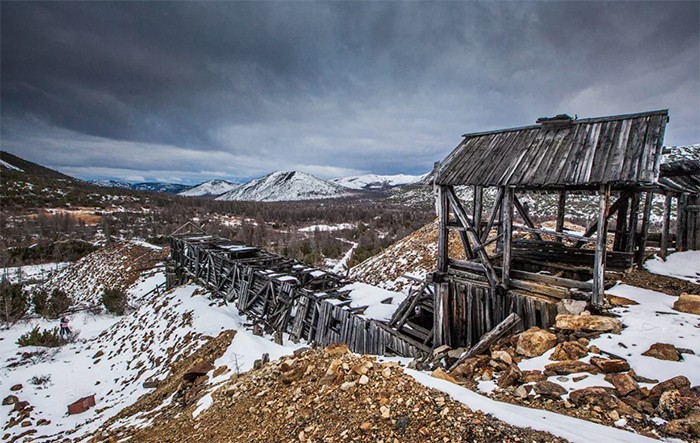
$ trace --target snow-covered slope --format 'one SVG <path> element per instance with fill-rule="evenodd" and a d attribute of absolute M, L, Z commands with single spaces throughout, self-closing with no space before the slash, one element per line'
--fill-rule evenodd
<path fill-rule="evenodd" d="M 141 191 L 173 193 L 178 193 L 190 189 L 189 185 L 178 184 L 174 183 L 149 182 L 133 183 L 123 181 L 111 180 L 94 180 L 89 183 L 102 187 L 106 187 L 126 189 Z"/>
<path fill-rule="evenodd" d="M 23 170 L 9 163 L 2 160 L 0 160 L 0 167 L 17 171 L 21 172 L 25 172 Z"/>
<path fill-rule="evenodd" d="M 131 189 L 132 184 L 127 182 L 120 181 L 114 180 L 94 180 L 89 183 L 102 187 L 118 188 L 125 189 Z"/>
<path fill-rule="evenodd" d="M 219 196 L 236 188 L 240 185 L 224 180 L 215 179 L 207 181 L 185 191 L 179 193 L 180 196 L 198 197 L 213 196 Z"/>
<path fill-rule="evenodd" d="M 289 201 L 337 198 L 351 195 L 351 191 L 339 185 L 316 177 L 306 173 L 295 171 L 278 171 L 250 182 L 220 196 L 217 200 L 231 201 L 235 200 L 252 201 Z"/>
<path fill-rule="evenodd" d="M 360 190 L 363 189 L 367 190 L 372 189 L 385 189 L 409 184 L 413 184 L 424 178 L 428 174 L 420 175 L 407 175 L 403 174 L 393 175 L 384 175 L 368 174 L 358 176 L 344 177 L 332 180 L 335 183 L 348 188 Z"/>

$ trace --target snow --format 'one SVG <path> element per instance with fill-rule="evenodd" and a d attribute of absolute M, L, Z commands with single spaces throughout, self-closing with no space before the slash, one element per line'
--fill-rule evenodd
<path fill-rule="evenodd" d="M 18 283 L 19 280 L 26 281 L 45 281 L 51 274 L 60 270 L 70 265 L 70 262 L 58 262 L 35 265 L 30 265 L 15 267 L 4 268 L 0 269 L 0 279 L 6 277 L 11 283 Z"/>
<path fill-rule="evenodd" d="M 24 172 L 23 170 L 2 160 L 0 160 L 0 166 L 5 167 L 5 168 L 15 170 L 20 172 Z"/>
<path fill-rule="evenodd" d="M 351 195 L 351 191 L 344 187 L 302 172 L 294 171 L 278 171 L 244 184 L 216 198 L 218 200 L 231 201 L 235 200 L 242 201 L 296 201 L 344 197 Z"/>
<path fill-rule="evenodd" d="M 340 260 L 332 267 L 331 272 L 339 274 L 344 274 L 346 271 L 351 258 L 352 258 L 354 251 L 359 244 L 355 242 L 349 242 L 351 245 L 350 249 L 346 252 Z"/>
<path fill-rule="evenodd" d="M 360 190 L 363 189 L 380 189 L 416 183 L 423 179 L 428 174 L 418 175 L 407 175 L 403 174 L 393 175 L 384 175 L 369 174 L 357 176 L 345 177 L 332 180 L 335 183 L 350 189 Z"/>
<path fill-rule="evenodd" d="M 339 230 L 354 229 L 356 225 L 349 223 L 339 223 L 341 224 L 331 225 L 321 224 L 313 225 L 306 227 L 298 229 L 299 232 L 313 232 L 317 231 L 324 232 L 330 232 Z"/>
<path fill-rule="evenodd" d="M 645 268 L 650 272 L 658 274 L 677 278 L 700 284 L 700 251 L 685 251 L 671 254 L 664 260 L 656 256 L 645 263 Z"/>
<path fill-rule="evenodd" d="M 406 373 L 425 386 L 436 389 L 449 395 L 453 399 L 462 403 L 474 410 L 478 410 L 491 415 L 512 425 L 549 432 L 557 436 L 565 438 L 574 443 L 591 443 L 608 442 L 631 443 L 659 443 L 656 440 L 626 431 L 563 415 L 548 411 L 528 408 L 500 402 L 491 399 L 450 382 L 432 377 L 428 374 L 410 369 L 405 369 Z"/>
<path fill-rule="evenodd" d="M 350 306 L 351 308 L 366 306 L 368 307 L 361 316 L 381 321 L 388 321 L 396 310 L 407 296 L 399 292 L 391 291 L 359 282 L 356 282 L 345 286 L 339 290 L 351 290 L 349 296 L 352 300 Z M 386 304 L 381 301 L 391 299 L 391 302 Z"/>
<path fill-rule="evenodd" d="M 219 196 L 233 190 L 239 186 L 238 184 L 224 180 L 209 180 L 198 185 L 192 188 L 179 193 L 177 194 L 181 196 L 199 197 L 206 196 Z"/>

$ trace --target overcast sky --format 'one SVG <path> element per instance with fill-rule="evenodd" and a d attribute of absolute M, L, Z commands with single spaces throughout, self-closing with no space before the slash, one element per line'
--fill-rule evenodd
<path fill-rule="evenodd" d="M 326 178 L 365 173 L 425 173 L 455 147 L 464 133 L 532 124 L 539 117 L 565 113 L 587 117 L 669 108 L 666 145 L 700 143 L 700 2 L 536 2 L 468 3 L 445 2 L 317 3 L 313 2 L 203 3 L 178 2 L 73 3 L 1 2 L 1 146 L 5 150 L 81 178 L 107 178 L 195 183 L 210 178 L 240 179 L 260 176 L 275 170 L 301 170 Z"/>

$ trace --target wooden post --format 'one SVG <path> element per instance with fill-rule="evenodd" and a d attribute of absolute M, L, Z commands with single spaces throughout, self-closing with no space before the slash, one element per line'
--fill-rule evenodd
<path fill-rule="evenodd" d="M 438 195 L 437 199 L 438 205 L 439 229 L 438 236 L 438 272 L 443 273 L 447 273 L 448 259 L 448 252 L 449 242 L 447 225 L 449 216 L 449 204 L 446 189 L 443 185 L 438 188 Z"/>
<path fill-rule="evenodd" d="M 659 256 L 664 259 L 667 255 L 668 251 L 669 236 L 670 222 L 671 212 L 672 194 L 666 191 L 665 196 L 665 202 L 663 215 L 662 222 L 662 229 L 660 247 Z"/>
<path fill-rule="evenodd" d="M 623 200 L 617 211 L 615 234 L 613 245 L 613 251 L 622 251 L 626 249 L 626 245 L 625 243 L 627 231 L 627 214 L 629 203 L 629 199 L 627 195 L 621 194 L 619 198 Z"/>
<path fill-rule="evenodd" d="M 640 198 L 640 192 L 635 192 L 631 198 L 631 202 L 629 218 L 628 229 L 626 244 L 626 252 L 631 253 L 635 253 L 636 236 L 638 221 L 638 217 Z"/>
<path fill-rule="evenodd" d="M 646 246 L 648 237 L 649 229 L 649 224 L 653 199 L 653 192 L 646 192 L 644 206 L 644 210 L 642 219 L 641 230 L 640 243 L 637 251 L 636 260 L 637 266 L 640 267 L 642 266 L 645 258 L 646 250 Z"/>
<path fill-rule="evenodd" d="M 449 283 L 435 283 L 434 310 L 433 347 L 436 348 L 444 344 L 448 344 L 450 327 L 448 314 L 449 312 Z"/>
<path fill-rule="evenodd" d="M 483 191 L 483 187 L 478 185 L 474 186 L 473 211 L 473 218 L 474 229 L 480 237 L 481 229 L 482 209 Z"/>
<path fill-rule="evenodd" d="M 607 233 L 608 217 L 610 209 L 610 193 L 611 189 L 610 185 L 602 185 L 600 191 L 599 210 L 597 224 L 597 235 L 595 249 L 593 276 L 592 304 L 596 306 L 602 306 L 604 295 L 606 248 Z"/>
<path fill-rule="evenodd" d="M 512 235 L 512 222 L 514 199 L 514 188 L 510 187 L 505 187 L 501 212 L 502 218 L 503 248 L 502 265 L 501 286 L 507 290 L 510 284 L 511 251 Z"/>
<path fill-rule="evenodd" d="M 677 207 L 676 246 L 675 250 L 678 252 L 686 250 L 687 248 L 685 236 L 687 219 L 686 206 L 687 208 L 687 194 L 683 193 L 677 196 Z"/>
<path fill-rule="evenodd" d="M 559 196 L 557 212 L 556 228 L 554 229 L 559 233 L 563 232 L 564 226 L 565 209 L 566 201 L 566 191 L 560 191 Z M 563 242 L 563 237 L 556 237 L 556 242 Z"/>

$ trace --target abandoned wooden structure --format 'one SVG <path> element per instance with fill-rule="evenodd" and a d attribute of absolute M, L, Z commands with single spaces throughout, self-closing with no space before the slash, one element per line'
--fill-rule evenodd
<path fill-rule="evenodd" d="M 469 134 L 444 160 L 438 163 L 425 181 L 436 188 L 439 225 L 437 272 L 431 277 L 435 287 L 433 326 L 433 345 L 470 346 L 512 313 L 517 313 L 525 328 L 534 325 L 546 327 L 553 322 L 557 312 L 556 304 L 563 298 L 587 299 L 594 307 L 602 305 L 607 271 L 627 269 L 644 258 L 647 245 L 653 194 L 661 192 L 667 195 L 660 245 L 663 254 L 679 236 L 679 249 L 698 240 L 685 232 L 672 236 L 669 229 L 672 197 L 692 209 L 695 204 L 687 185 L 672 189 L 659 178 L 667 110 L 576 120 L 566 115 L 540 119 L 532 126 Z M 564 223 L 568 198 L 575 194 L 597 195 L 598 209 L 595 218 L 583 234 L 566 231 Z M 558 194 L 556 227 L 552 230 L 536 227 L 522 197 L 531 193 Z M 449 231 L 455 231 L 467 260 L 458 260 L 448 256 Z M 463 204 L 455 190 L 456 186 L 470 186 L 474 192 L 470 204 Z M 694 211 L 678 229 L 698 221 Z M 485 204 L 485 195 L 494 196 L 491 208 Z"/>
<path fill-rule="evenodd" d="M 351 282 L 338 275 L 313 268 L 291 259 L 224 239 L 203 234 L 171 234 L 171 254 L 167 269 L 167 286 L 170 288 L 191 280 L 204 286 L 230 303 L 235 303 L 238 309 L 255 322 L 263 325 L 269 332 L 288 333 L 291 340 L 302 340 L 323 346 L 338 342 L 346 343 L 353 352 L 370 354 L 421 357 L 432 352 L 428 341 L 404 334 L 397 328 L 363 315 L 364 307 L 351 307 L 351 291 L 344 288 Z"/>
<path fill-rule="evenodd" d="M 669 162 L 661 165 L 659 182 L 661 191 L 668 202 L 664 207 L 663 222 L 660 246 L 660 255 L 665 256 L 670 243 L 674 243 L 676 251 L 693 250 L 700 250 L 700 160 L 694 159 L 685 159 Z M 670 221 L 671 213 L 672 199 L 675 199 L 676 207 L 676 226 L 675 233 L 670 232 Z"/>

